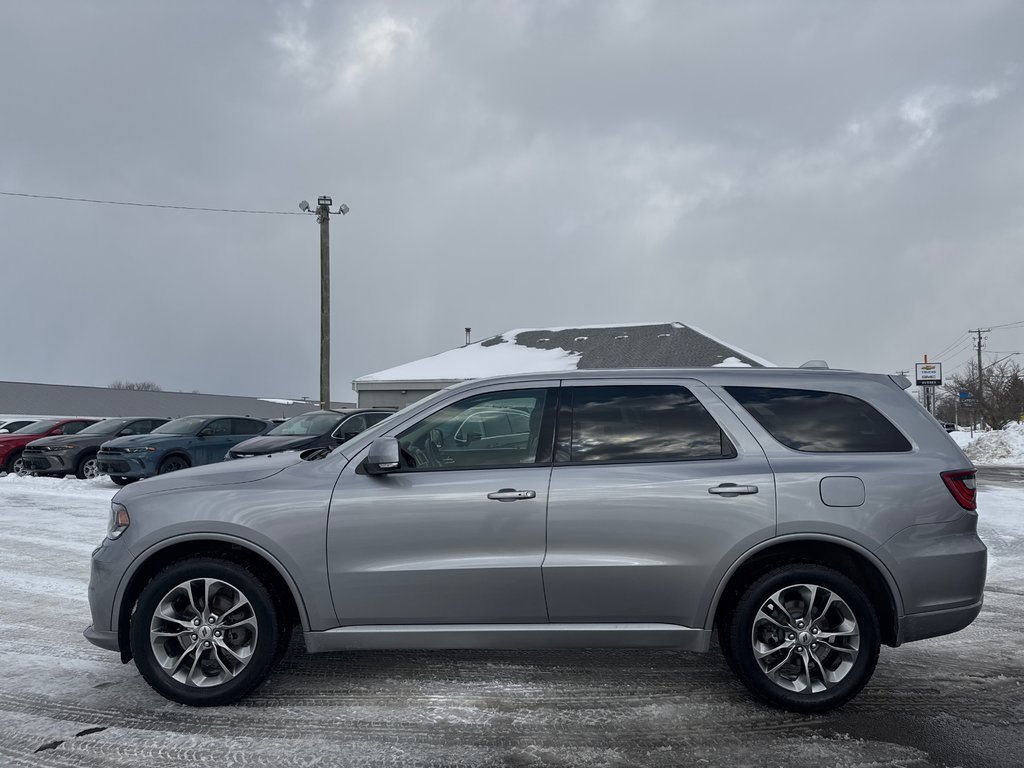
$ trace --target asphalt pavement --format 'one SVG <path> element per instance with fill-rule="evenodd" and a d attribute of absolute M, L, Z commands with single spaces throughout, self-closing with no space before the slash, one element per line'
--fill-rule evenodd
<path fill-rule="evenodd" d="M 659 650 L 383 652 L 305 655 L 299 637 L 269 681 L 248 699 L 230 708 L 194 709 L 167 702 L 148 688 L 135 669 L 85 641 L 87 562 L 100 521 L 89 519 L 89 509 L 71 510 L 57 498 L 45 503 L 12 499 L 0 518 L 4 529 L 0 573 L 0 761 L 2 766 L 400 766 L 862 766 L 1018 766 L 1024 763 L 1024 655 L 1024 589 L 1009 579 L 990 585 L 983 614 L 964 632 L 883 651 L 873 681 L 851 704 L 826 716 L 804 716 L 781 712 L 755 702 L 729 672 L 719 653 L 693 654 Z M 981 470 L 981 486 L 1020 487 L 1024 471 Z M 1021 558 L 1013 537 L 983 530 L 995 555 Z"/>

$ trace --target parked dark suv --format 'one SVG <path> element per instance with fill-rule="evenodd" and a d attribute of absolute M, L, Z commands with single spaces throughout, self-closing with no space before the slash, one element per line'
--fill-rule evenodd
<path fill-rule="evenodd" d="M 882 645 L 894 646 L 959 631 L 982 610 L 987 549 L 979 538 L 974 466 L 929 413 L 903 391 L 907 378 L 820 369 L 718 368 L 536 373 L 465 382 L 418 401 L 330 452 L 306 451 L 233 461 L 124 488 L 113 498 L 107 538 L 92 554 L 89 640 L 130 659 L 156 691 L 177 702 L 208 706 L 236 701 L 265 679 L 300 625 L 307 652 L 361 649 L 662 647 L 706 652 L 715 636 L 731 668 L 754 694 L 781 708 L 817 713 L 846 703 L 869 681 Z"/>
<path fill-rule="evenodd" d="M 57 418 L 36 421 L 10 434 L 0 434 L 0 468 L 12 473 L 24 473 L 22 457 L 23 450 L 28 444 L 45 436 L 64 435 L 73 435 L 100 420 L 93 418 Z"/>
<path fill-rule="evenodd" d="M 294 417 L 276 426 L 264 434 L 240 443 L 230 449 L 224 459 L 235 459 L 275 453 L 291 450 L 302 450 L 321 447 L 333 448 L 343 443 L 392 414 L 393 410 L 364 409 L 364 410 L 314 411 Z"/>
<path fill-rule="evenodd" d="M 267 430 L 270 422 L 262 419 L 224 415 L 198 415 L 176 419 L 154 429 L 150 434 L 120 437 L 105 443 L 101 446 L 97 456 L 99 471 L 110 475 L 115 484 L 124 485 L 134 480 L 187 468 L 221 461 L 229 447 Z"/>
<path fill-rule="evenodd" d="M 101 445 L 115 437 L 147 434 L 157 427 L 168 422 L 168 418 L 154 417 L 108 418 L 85 428 L 72 436 L 67 434 L 39 439 L 29 443 L 23 451 L 22 458 L 24 469 L 42 475 L 63 475 L 74 472 L 79 479 L 90 479 L 100 475 L 96 457 Z"/>

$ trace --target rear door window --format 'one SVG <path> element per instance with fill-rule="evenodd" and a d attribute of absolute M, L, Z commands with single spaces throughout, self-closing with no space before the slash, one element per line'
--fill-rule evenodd
<path fill-rule="evenodd" d="M 571 406 L 571 429 L 566 429 L 566 414 L 560 414 L 556 460 L 569 463 L 679 461 L 730 458 L 736 455 L 735 449 L 712 416 L 686 387 L 666 385 L 624 385 L 570 388 L 569 395 Z"/>
<path fill-rule="evenodd" d="M 231 434 L 238 435 L 254 435 L 262 432 L 266 425 L 264 423 L 247 419 L 237 419 L 232 419 L 232 429 Z"/>
<path fill-rule="evenodd" d="M 798 451 L 821 453 L 905 452 L 913 449 L 908 440 L 889 420 L 868 403 L 853 396 L 832 392 L 782 388 L 732 386 L 724 388 L 772 437 L 785 446 Z"/>

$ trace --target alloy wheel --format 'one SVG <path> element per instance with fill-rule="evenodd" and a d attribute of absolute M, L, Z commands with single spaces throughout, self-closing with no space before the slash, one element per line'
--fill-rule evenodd
<path fill-rule="evenodd" d="M 777 591 L 762 603 L 754 618 L 751 634 L 751 648 L 757 664 L 770 681 L 781 688 L 797 693 L 818 693 L 828 690 L 844 680 L 853 667 L 860 650 L 860 630 L 855 615 L 845 600 L 835 592 L 823 586 L 812 584 L 793 584 Z"/>
<path fill-rule="evenodd" d="M 150 625 L 150 643 L 157 665 L 169 677 L 182 684 L 193 687 L 213 687 L 230 681 L 242 672 L 253 656 L 259 637 L 259 628 L 253 605 L 238 588 L 222 580 L 210 578 L 194 578 L 176 585 L 163 596 L 153 613 Z"/>

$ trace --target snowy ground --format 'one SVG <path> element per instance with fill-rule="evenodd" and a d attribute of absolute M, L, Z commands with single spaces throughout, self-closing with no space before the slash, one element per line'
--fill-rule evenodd
<path fill-rule="evenodd" d="M 754 703 L 730 674 L 717 652 L 701 655 L 659 651 L 516 652 L 374 652 L 305 656 L 298 641 L 268 683 L 238 706 L 211 710 L 190 709 L 167 702 L 151 691 L 132 666 L 87 643 L 80 634 L 89 619 L 86 593 L 89 554 L 104 534 L 109 499 L 117 489 L 106 478 L 90 481 L 0 477 L 0 638 L 0 766 L 264 765 L 269 766 L 650 766 L 703 765 L 756 766 L 1018 766 L 1024 753 L 1024 471 L 1003 469 L 981 477 L 981 530 L 991 555 L 985 610 L 963 633 L 891 649 L 884 648 L 873 680 L 857 699 L 839 712 L 814 718 L 782 713 Z"/>

